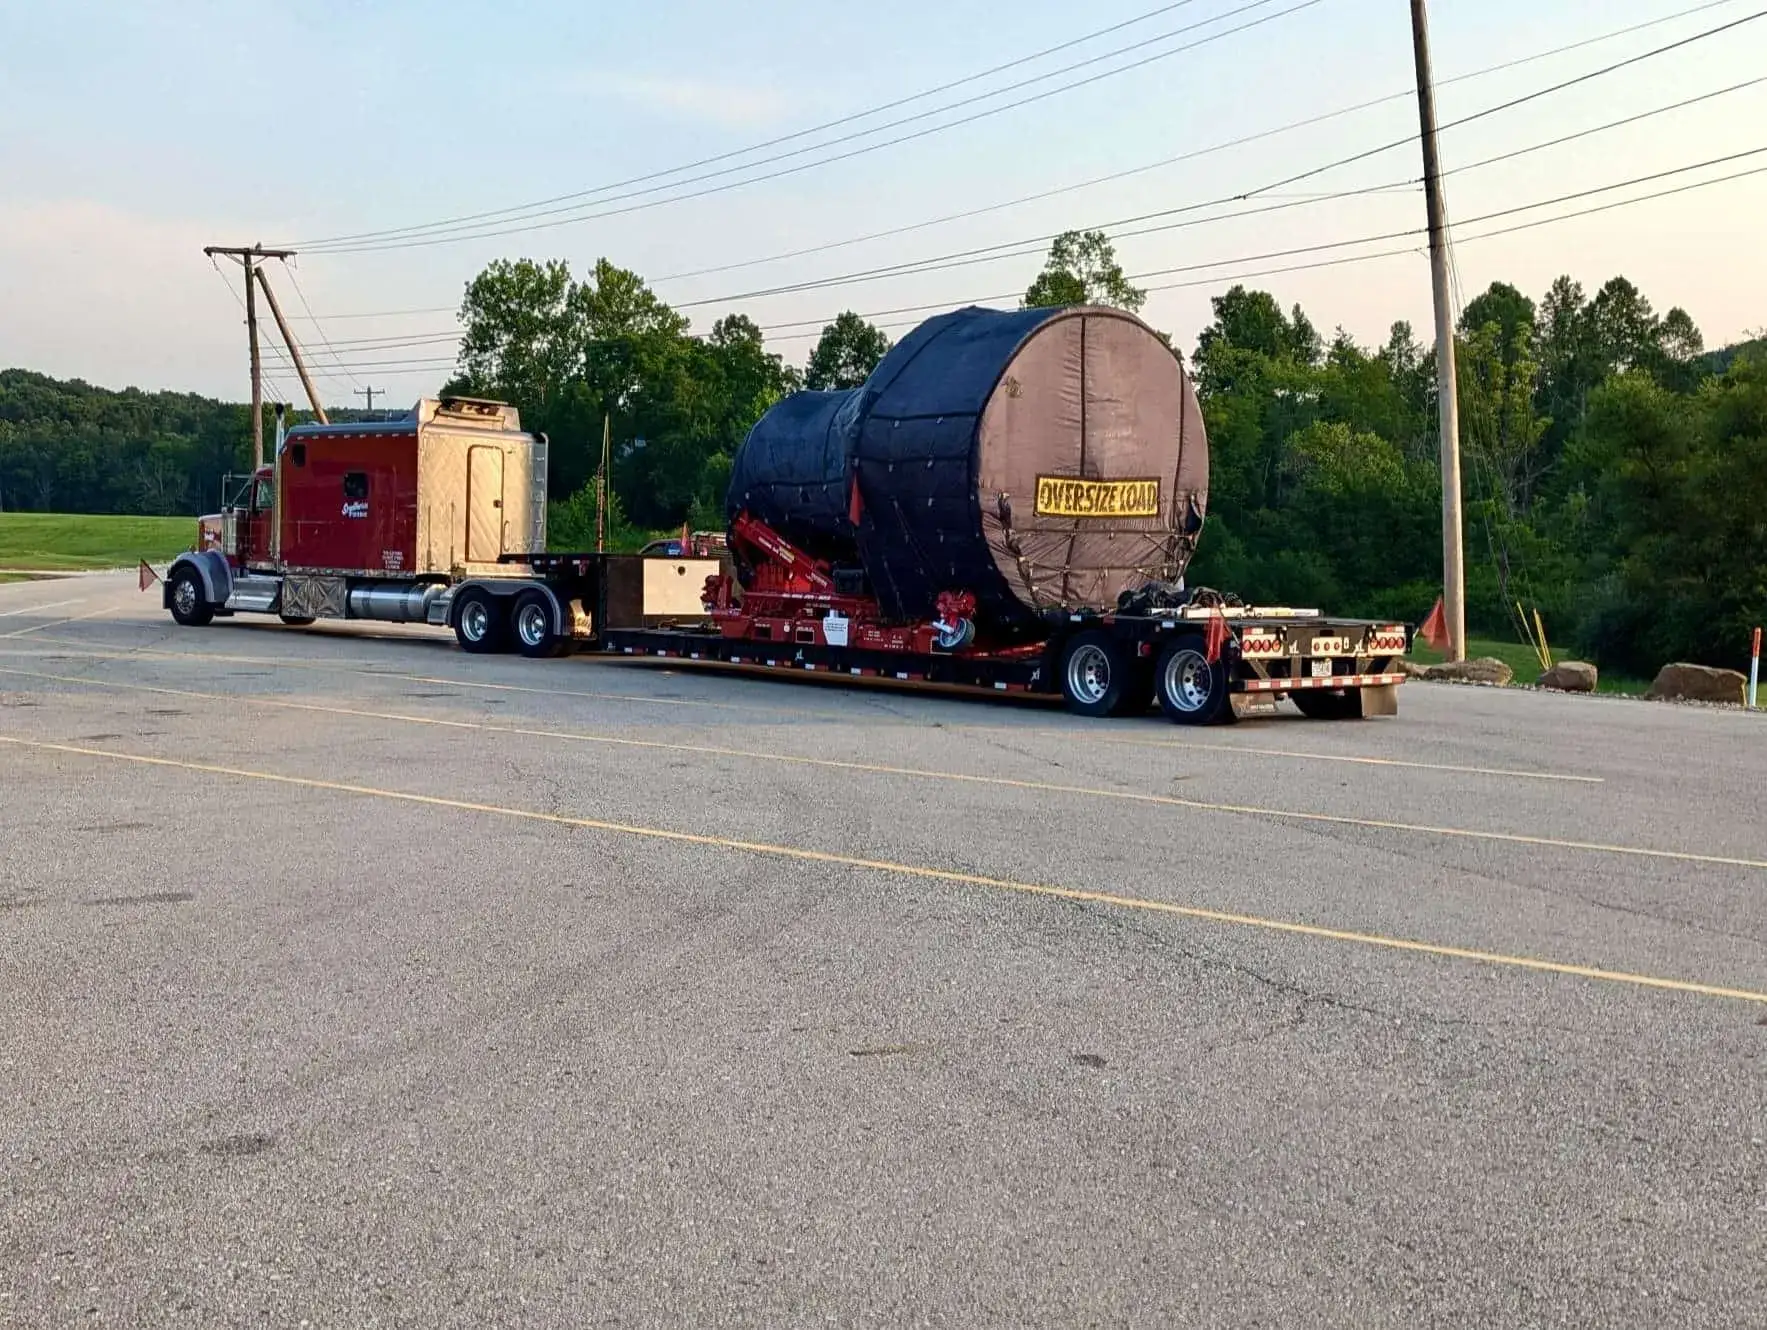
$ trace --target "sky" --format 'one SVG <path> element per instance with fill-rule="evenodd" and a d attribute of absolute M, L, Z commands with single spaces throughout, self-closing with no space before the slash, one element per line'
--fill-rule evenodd
<path fill-rule="evenodd" d="M 899 333 L 939 307 L 1016 301 L 1056 231 L 1103 226 L 1149 295 L 1143 316 L 1188 349 L 1210 318 L 1210 299 L 1240 278 L 1369 345 L 1404 318 L 1426 338 L 1432 321 L 1408 6 L 1393 0 L 896 0 L 888 5 L 775 0 L 678 0 L 641 6 L 578 0 L 303 0 L 280 3 L 210 0 L 0 0 L 0 363 L 114 387 L 175 388 L 243 400 L 249 387 L 237 267 L 204 258 L 204 244 L 292 244 L 305 252 L 269 272 L 331 405 L 410 402 L 443 382 L 463 286 L 494 258 L 564 258 L 580 273 L 602 257 L 638 272 L 702 331 L 725 312 L 746 312 L 787 359 L 802 364 L 822 323 L 851 308 Z M 1763 10 L 1756 0 L 1431 0 L 1430 14 L 1458 291 L 1465 300 L 1499 279 L 1537 297 L 1562 273 L 1593 289 L 1621 273 L 1661 310 L 1684 306 L 1716 347 L 1767 326 L 1767 173 L 1486 239 L 1483 233 L 1767 166 L 1767 154 L 1688 172 L 1692 165 L 1767 147 L 1767 82 L 1730 90 L 1767 74 L 1767 17 L 1458 127 L 1453 122 Z M 316 243 L 572 196 L 521 232 L 350 254 Z M 891 276 L 874 270 L 1011 243 L 1007 256 L 953 257 L 943 268 Z M 1489 165 L 1481 162 L 1634 116 L 1637 121 Z M 285 362 L 266 353 L 273 396 L 299 392 Z M 1535 61 L 1525 58 L 1656 19 L 1655 26 Z M 1663 178 L 1520 213 L 1514 209 L 1668 172 Z M 758 294 L 866 272 L 862 281 Z M 506 212 L 484 231 L 523 224 Z"/>

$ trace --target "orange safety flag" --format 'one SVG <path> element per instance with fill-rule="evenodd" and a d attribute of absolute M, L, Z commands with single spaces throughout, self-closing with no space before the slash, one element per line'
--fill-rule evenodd
<path fill-rule="evenodd" d="M 1210 611 L 1205 637 L 1205 657 L 1211 665 L 1219 661 L 1228 636 L 1228 627 L 1225 615 L 1218 608 Z"/>
<path fill-rule="evenodd" d="M 144 560 L 140 562 L 138 575 L 139 589 L 144 592 L 156 582 L 160 580 L 157 574 L 147 562 Z"/>
<path fill-rule="evenodd" d="M 1442 651 L 1446 650 L 1450 643 L 1443 599 L 1439 597 L 1432 611 L 1418 630 L 1417 635 L 1435 650 Z"/>

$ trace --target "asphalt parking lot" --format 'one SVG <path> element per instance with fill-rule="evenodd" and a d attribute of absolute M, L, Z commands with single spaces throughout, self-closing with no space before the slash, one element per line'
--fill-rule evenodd
<path fill-rule="evenodd" d="M 1331 726 L 1288 715 L 1200 733 L 1149 720 L 1087 723 L 1051 709 L 610 663 L 466 657 L 436 633 L 233 621 L 181 631 L 128 576 L 0 585 L 0 1325 L 1761 1325 L 1767 1303 L 1767 717 L 1603 699 L 1408 685 L 1395 720 Z"/>

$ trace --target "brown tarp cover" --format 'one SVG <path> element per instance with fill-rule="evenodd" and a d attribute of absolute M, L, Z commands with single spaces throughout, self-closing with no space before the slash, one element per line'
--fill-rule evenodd
<path fill-rule="evenodd" d="M 1207 510 L 1208 458 L 1200 409 L 1187 377 L 1170 349 L 1146 325 L 1117 311 L 1085 310 L 1045 322 L 1020 344 L 987 402 L 978 432 L 977 469 L 981 515 L 990 553 L 1016 596 L 1035 607 L 1109 607 L 1124 590 L 1180 577 L 1190 549 L 1182 533 Z M 1134 490 L 1134 513 L 1158 506 L 1152 515 L 1039 513 L 1038 484 L 1050 478 L 1154 483 Z M 1081 504 L 1056 505 L 1070 508 L 1125 494 L 1124 486 L 1088 487 Z"/>

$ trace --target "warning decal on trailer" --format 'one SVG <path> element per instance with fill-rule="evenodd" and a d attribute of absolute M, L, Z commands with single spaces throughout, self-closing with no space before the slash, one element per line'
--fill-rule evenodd
<path fill-rule="evenodd" d="M 1034 513 L 1041 515 L 1085 518 L 1126 517 L 1157 517 L 1160 512 L 1160 483 L 1158 479 L 1094 480 L 1047 476 L 1038 476 Z"/>

